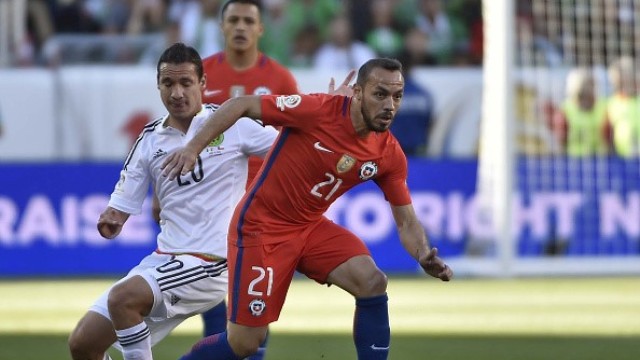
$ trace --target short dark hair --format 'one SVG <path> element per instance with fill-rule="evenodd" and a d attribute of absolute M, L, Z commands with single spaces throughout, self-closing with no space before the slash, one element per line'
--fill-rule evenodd
<path fill-rule="evenodd" d="M 369 76 L 373 69 L 378 68 L 382 68 L 391 71 L 398 71 L 403 72 L 402 63 L 396 59 L 388 58 L 374 58 L 369 60 L 360 67 L 358 73 L 358 77 L 355 83 L 363 87 L 368 80 Z"/>
<path fill-rule="evenodd" d="M 158 61 L 157 66 L 157 78 L 159 81 L 160 71 L 160 67 L 162 63 L 176 64 L 191 63 L 195 65 L 197 76 L 198 74 L 198 79 L 202 79 L 204 75 L 202 60 L 198 52 L 193 47 L 185 45 L 184 43 L 178 42 L 170 46 L 163 52 Z"/>
<path fill-rule="evenodd" d="M 262 6 L 262 2 L 259 0 L 227 0 L 223 5 L 220 12 L 220 19 L 222 20 L 224 19 L 224 15 L 229 5 L 235 3 L 253 5 L 257 7 L 259 15 L 262 16 L 263 9 Z"/>

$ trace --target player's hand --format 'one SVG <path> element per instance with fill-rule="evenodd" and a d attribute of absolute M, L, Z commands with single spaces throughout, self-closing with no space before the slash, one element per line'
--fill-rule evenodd
<path fill-rule="evenodd" d="M 100 216 L 97 225 L 98 230 L 101 236 L 108 239 L 113 239 L 119 234 L 122 229 L 124 222 L 118 214 L 116 209 L 111 208 L 107 208 Z"/>
<path fill-rule="evenodd" d="M 419 262 L 424 271 L 431 276 L 437 278 L 441 279 L 443 281 L 449 281 L 453 276 L 453 272 L 449 266 L 445 264 L 441 258 L 437 256 L 438 252 L 438 248 L 432 248 L 430 251 L 421 257 L 420 256 Z"/>
<path fill-rule="evenodd" d="M 180 175 L 184 175 L 191 171 L 194 167 L 197 159 L 197 154 L 195 154 L 186 147 L 177 150 L 167 156 L 161 167 L 163 171 L 163 175 L 168 177 L 171 180 L 173 180 Z"/>
<path fill-rule="evenodd" d="M 352 80 L 356 73 L 356 70 L 351 70 L 347 75 L 345 79 L 337 89 L 335 87 L 335 80 L 332 76 L 329 83 L 328 94 L 333 95 L 341 95 L 350 97 L 353 96 L 353 89 L 349 84 Z"/>

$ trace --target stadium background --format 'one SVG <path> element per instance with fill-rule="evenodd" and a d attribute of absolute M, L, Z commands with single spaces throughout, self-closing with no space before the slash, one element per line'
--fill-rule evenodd
<path fill-rule="evenodd" d="M 612 90 L 606 80 L 606 65 L 615 55 L 635 54 L 636 42 L 621 35 L 640 18 L 640 9 L 632 0 L 550 1 L 484 1 L 484 37 L 492 33 L 485 19 L 500 7 L 513 17 L 503 25 L 511 30 L 514 62 L 504 69 L 511 80 L 510 96 L 498 100 L 499 106 L 511 109 L 513 164 L 490 174 L 511 176 L 513 187 L 500 189 L 512 203 L 507 240 L 488 220 L 480 184 L 497 180 L 482 170 L 492 152 L 480 150 L 495 139 L 486 134 L 488 85 L 497 79 L 489 76 L 476 45 L 482 42 L 480 0 L 442 1 L 444 13 L 458 25 L 457 48 L 447 56 L 436 56 L 411 71 L 417 82 L 434 95 L 434 117 L 428 130 L 428 145 L 419 156 L 411 156 L 409 183 L 416 208 L 430 239 L 457 271 L 459 286 L 456 291 L 425 284 L 417 268 L 400 247 L 386 201 L 371 183 L 354 189 L 332 207 L 328 215 L 364 238 L 382 269 L 409 282 L 396 307 L 411 314 L 414 304 L 435 306 L 421 318 L 391 313 L 401 331 L 417 335 L 410 355 L 392 358 L 423 358 L 426 337 L 443 336 L 441 346 L 468 346 L 468 352 L 453 356 L 440 347 L 441 358 L 468 358 L 471 354 L 493 358 L 553 358 L 558 354 L 567 359 L 635 358 L 639 352 L 630 344 L 639 337 L 640 289 L 636 276 L 640 273 L 640 199 L 637 157 L 567 158 L 547 125 L 547 115 L 562 103 L 567 72 L 586 58 L 602 59 L 601 63 L 588 61 L 601 79 L 600 92 L 607 96 Z M 23 10 L 33 15 L 25 0 L 0 0 L 0 269 L 3 324 L 0 328 L 2 349 L 23 336 L 27 344 L 51 332 L 57 334 L 52 341 L 62 345 L 64 335 L 107 282 L 79 280 L 120 276 L 154 247 L 155 227 L 148 211 L 130 219 L 120 237 L 112 242 L 98 237 L 94 222 L 106 204 L 136 126 L 164 113 L 155 88 L 155 68 L 135 57 L 112 58 L 107 51 L 81 52 L 76 46 L 98 45 L 103 50 L 122 43 L 137 49 L 158 40 L 158 34 L 80 32 L 50 34 L 49 43 L 60 47 L 61 62 L 48 62 L 45 39 L 37 39 L 37 18 L 28 17 L 22 35 L 14 20 Z M 340 80 L 348 69 L 330 70 L 291 64 L 303 92 L 325 91 L 330 76 Z M 554 35 L 563 31 L 575 37 L 597 35 L 618 44 L 605 50 L 592 48 L 569 51 Z M 315 328 L 296 324 L 295 315 L 285 320 L 284 331 L 339 333 L 349 350 L 348 323 Z M 614 6 L 617 20 L 586 28 L 558 24 L 576 23 L 580 13 L 595 17 Z M 297 315 L 308 316 L 314 300 L 328 295 L 304 288 L 310 296 L 292 300 Z M 86 291 L 72 299 L 62 297 L 43 307 L 24 299 L 54 298 L 61 291 Z M 545 334 L 550 337 L 530 339 L 510 345 L 503 342 L 510 330 L 515 335 Z M 365 9 L 372 1 L 328 1 L 346 9 Z M 416 13 L 419 0 L 402 0 L 389 2 Z M 489 351 L 468 338 L 442 335 L 448 332 L 470 335 L 488 343 Z M 535 352 L 555 341 L 565 344 L 542 356 Z M 364 39 L 362 19 L 352 18 L 356 35 Z M 352 304 L 345 302 L 344 308 L 335 312 L 347 319 Z M 63 321 L 42 314 L 73 313 Z M 22 353 L 1 351 L 0 358 L 13 359 Z M 485 307 L 487 298 L 496 298 L 496 307 Z M 265 1 L 269 3 L 291 5 L 297 1 Z M 508 348 L 499 355 L 491 346 Z M 495 277 L 516 278 L 493 283 Z M 471 308 L 462 298 L 481 305 Z M 332 299 L 341 304 L 340 295 L 332 293 Z M 524 279 L 543 274 L 544 280 Z M 111 2 L 87 1 L 90 6 Z M 592 282 L 574 275 L 590 275 Z M 600 350 L 587 346 L 599 343 Z"/>

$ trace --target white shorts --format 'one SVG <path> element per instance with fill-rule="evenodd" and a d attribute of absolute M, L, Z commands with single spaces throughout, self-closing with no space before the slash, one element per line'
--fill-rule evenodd
<path fill-rule="evenodd" d="M 207 261 L 191 255 L 174 255 L 153 253 L 147 256 L 122 279 L 115 284 L 136 275 L 142 276 L 150 286 L 154 295 L 154 304 L 150 313 L 144 320 L 149 328 L 152 347 L 168 335 L 172 330 L 189 317 L 202 313 L 217 305 L 225 299 L 227 292 L 228 276 L 226 259 L 218 262 Z M 108 296 L 115 283 L 111 288 L 104 292 L 89 309 L 110 319 L 108 308 Z M 118 342 L 112 345 L 117 349 L 122 350 Z"/>

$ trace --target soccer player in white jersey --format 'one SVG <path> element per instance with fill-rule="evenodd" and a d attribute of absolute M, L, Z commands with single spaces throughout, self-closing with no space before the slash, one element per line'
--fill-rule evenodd
<path fill-rule="evenodd" d="M 160 232 L 157 238 L 157 250 L 146 257 L 122 279 L 116 283 L 101 296 L 78 323 L 69 338 L 69 347 L 73 360 L 100 360 L 109 358 L 106 352 L 111 345 L 122 351 L 125 360 L 152 359 L 151 347 L 168 335 L 176 326 L 189 317 L 203 312 L 222 302 L 227 292 L 227 230 L 234 207 L 244 193 L 249 155 L 265 156 L 277 135 L 277 131 L 269 127 L 264 127 L 249 118 L 243 119 L 209 144 L 197 158 L 197 165 L 193 172 L 173 180 L 163 176 L 160 168 L 166 155 L 181 146 L 195 134 L 209 116 L 217 109 L 217 105 L 203 105 L 201 93 L 206 84 L 201 58 L 196 50 L 180 43 L 168 47 L 157 62 L 157 85 L 168 114 L 146 126 L 131 149 L 106 209 L 98 220 L 98 230 L 103 237 L 111 239 L 118 235 L 130 215 L 140 213 L 150 185 L 154 187 L 161 206 Z"/>

